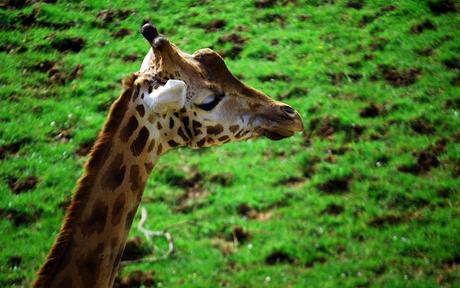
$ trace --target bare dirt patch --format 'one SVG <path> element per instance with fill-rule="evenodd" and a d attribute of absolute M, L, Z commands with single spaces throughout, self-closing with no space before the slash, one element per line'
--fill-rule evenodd
<path fill-rule="evenodd" d="M 9 176 L 8 178 L 7 176 L 7 183 L 9 187 L 10 190 L 15 194 L 20 194 L 29 191 L 33 190 L 36 186 L 38 182 L 38 178 L 35 176 L 29 176 L 25 178 L 20 179 L 13 176 Z"/>
<path fill-rule="evenodd" d="M 13 269 L 17 269 L 21 264 L 23 259 L 21 256 L 12 256 L 10 257 L 9 257 L 7 262 L 9 267 Z"/>
<path fill-rule="evenodd" d="M 450 99 L 446 100 L 445 105 L 446 108 L 451 109 L 460 109 L 460 98 L 453 98 L 455 99 Z"/>
<path fill-rule="evenodd" d="M 433 55 L 434 54 L 434 50 L 431 48 L 423 48 L 419 49 L 416 49 L 415 52 L 416 53 L 421 56 L 428 57 Z"/>
<path fill-rule="evenodd" d="M 236 33 L 230 33 L 219 37 L 218 42 L 218 43 L 223 44 L 227 43 L 231 43 L 235 45 L 242 45 L 246 43 L 246 39 L 240 35 Z"/>
<path fill-rule="evenodd" d="M 312 119 L 309 126 L 309 134 L 305 135 L 308 139 L 313 135 L 317 136 L 323 139 L 329 138 L 335 133 L 341 131 L 345 132 L 346 136 L 346 141 L 357 140 L 365 130 L 365 127 L 357 124 L 352 124 L 344 123 L 337 117 L 326 116 Z"/>
<path fill-rule="evenodd" d="M 415 34 L 419 34 L 422 33 L 427 30 L 436 30 L 437 28 L 437 26 L 430 20 L 426 20 L 422 22 L 414 25 L 411 27 L 410 31 Z"/>
<path fill-rule="evenodd" d="M 239 55 L 243 50 L 245 46 L 246 40 L 245 38 L 240 35 L 236 33 L 232 32 L 233 33 L 226 34 L 218 38 L 217 44 L 222 45 L 230 42 L 231 46 L 232 47 L 219 51 L 219 53 L 225 58 L 227 58 L 234 59 L 239 56 Z"/>
<path fill-rule="evenodd" d="M 427 4 L 430 10 L 433 14 L 438 15 L 449 13 L 453 13 L 458 11 L 458 4 L 451 0 L 440 0 L 436 1 L 431 1 Z"/>
<path fill-rule="evenodd" d="M 203 206 L 205 202 L 206 197 L 210 195 L 210 191 L 205 188 L 205 182 L 207 175 L 201 172 L 194 166 L 183 166 L 184 173 L 180 173 L 172 172 L 167 174 L 165 179 L 168 184 L 174 186 L 182 188 L 184 191 L 176 200 L 176 207 L 172 210 L 175 212 L 185 213 L 189 213 Z"/>
<path fill-rule="evenodd" d="M 234 177 L 232 173 L 218 173 L 220 174 L 215 174 L 210 177 L 209 180 L 211 183 L 215 183 L 220 185 L 223 186 L 229 186 L 233 183 L 234 179 Z"/>
<path fill-rule="evenodd" d="M 126 245 L 122 256 L 121 261 L 128 261 L 141 259 L 148 255 L 152 253 L 152 249 L 148 248 L 140 237 L 137 236 L 130 239 L 126 242 Z"/>
<path fill-rule="evenodd" d="M 107 9 L 100 11 L 95 17 L 103 23 L 110 23 L 114 21 L 115 20 L 123 20 L 135 13 L 131 10 L 127 9 L 116 10 L 111 9 Z"/>
<path fill-rule="evenodd" d="M 226 236 L 226 240 L 231 241 L 233 241 L 239 243 L 243 243 L 250 239 L 251 238 L 251 234 L 241 226 L 235 226 L 230 233 Z"/>
<path fill-rule="evenodd" d="M 446 146 L 449 141 L 445 138 L 441 138 L 433 145 L 429 146 L 425 149 L 415 153 L 413 153 L 416 159 L 416 163 L 406 165 L 398 167 L 398 170 L 401 172 L 410 173 L 416 175 L 423 174 L 429 172 L 433 168 L 438 167 L 441 163 L 439 157 L 441 154 L 445 152 Z"/>
<path fill-rule="evenodd" d="M 342 205 L 339 205 L 334 203 L 330 203 L 327 207 L 322 210 L 320 214 L 323 215 L 335 215 L 333 216 L 339 215 L 343 213 L 345 209 Z"/>
<path fill-rule="evenodd" d="M 53 140 L 58 141 L 62 143 L 66 143 L 70 141 L 72 139 L 73 135 L 72 131 L 68 129 L 60 129 L 60 130 L 52 132 L 50 135 L 53 139 Z"/>
<path fill-rule="evenodd" d="M 277 23 L 282 27 L 284 27 L 286 24 L 286 16 L 282 15 L 278 13 L 268 13 L 257 19 L 260 21 L 266 23 Z"/>
<path fill-rule="evenodd" d="M 380 228 L 386 226 L 391 226 L 401 224 L 399 223 L 403 222 L 403 218 L 401 217 L 402 216 L 389 214 L 390 215 L 385 215 L 372 218 L 368 223 L 371 226 L 376 228 Z"/>
<path fill-rule="evenodd" d="M 356 82 L 362 79 L 362 74 L 358 73 L 352 73 L 336 72 L 338 73 L 332 72 L 327 73 L 327 74 L 330 80 L 331 84 L 338 86 L 343 85 L 346 81 L 351 82 Z"/>
<path fill-rule="evenodd" d="M 122 39 L 127 36 L 132 34 L 132 32 L 131 30 L 126 28 L 123 28 L 113 33 L 112 34 L 113 37 L 117 39 Z"/>
<path fill-rule="evenodd" d="M 384 80 L 385 80 L 391 85 L 396 87 L 409 86 L 413 84 L 417 81 L 421 74 L 421 70 L 417 68 L 402 69 L 398 69 L 392 66 L 386 65 L 379 65 L 379 69 Z"/>
<path fill-rule="evenodd" d="M 95 139 L 90 139 L 80 144 L 78 148 L 77 148 L 75 152 L 76 154 L 77 155 L 81 157 L 88 155 L 91 150 L 92 146 L 93 147 Z"/>
<path fill-rule="evenodd" d="M 431 123 L 431 122 L 424 118 L 417 118 L 409 121 L 410 126 L 414 132 L 419 133 L 417 134 L 431 135 L 435 134 L 436 130 L 435 125 Z"/>
<path fill-rule="evenodd" d="M 288 91 L 279 95 L 278 98 L 281 100 L 293 98 L 304 97 L 309 94 L 309 89 L 302 87 L 294 87 Z"/>
<path fill-rule="evenodd" d="M 349 191 L 349 186 L 351 182 L 352 178 L 351 175 L 346 175 L 348 176 L 343 176 L 330 179 L 325 182 L 318 185 L 318 189 L 319 189 L 323 192 L 329 194 L 339 194 L 344 193 Z"/>
<path fill-rule="evenodd" d="M 276 183 L 277 185 L 292 186 L 298 186 L 304 184 L 307 180 L 307 179 L 303 177 L 291 176 L 280 180 Z"/>
<path fill-rule="evenodd" d="M 302 171 L 304 177 L 309 178 L 310 178 L 315 174 L 316 170 L 316 164 L 320 163 L 321 161 L 321 159 L 320 158 L 315 156 L 309 159 L 303 164 Z"/>
<path fill-rule="evenodd" d="M 272 7 L 276 5 L 278 1 L 276 0 L 256 0 L 254 3 L 256 8 L 262 9 L 264 8 L 268 8 Z"/>
<path fill-rule="evenodd" d="M 23 138 L 13 142 L 0 146 L 0 160 L 6 159 L 7 157 L 11 155 L 15 155 L 19 152 L 22 147 L 30 143 L 32 139 L 27 138 Z"/>
<path fill-rule="evenodd" d="M 373 40 L 370 44 L 370 50 L 375 51 L 380 51 L 384 50 L 386 46 L 389 42 L 390 41 L 386 38 L 382 37 L 377 37 L 373 39 Z"/>
<path fill-rule="evenodd" d="M 114 287 L 117 288 L 122 288 L 143 287 L 156 287 L 156 283 L 153 276 L 155 272 L 151 271 L 144 272 L 140 270 L 136 270 L 131 272 L 127 275 L 123 277 L 117 276 L 114 283 Z"/>
<path fill-rule="evenodd" d="M 134 54 L 130 54 L 128 55 L 123 55 L 122 57 L 122 61 L 125 62 L 133 62 L 137 61 L 139 57 L 137 56 L 139 55 Z"/>
<path fill-rule="evenodd" d="M 320 256 L 315 256 L 313 257 L 307 261 L 304 265 L 305 268 L 310 268 L 314 267 L 317 263 L 322 264 L 320 263 L 324 263 L 328 260 L 324 257 Z"/>
<path fill-rule="evenodd" d="M 12 222 L 14 226 L 18 227 L 19 226 L 25 225 L 29 225 L 35 222 L 41 217 L 42 211 L 42 210 L 31 209 L 26 212 L 21 211 L 15 208 L 10 208 L 4 209 L 0 208 L 0 217 L 7 219 Z"/>
<path fill-rule="evenodd" d="M 176 203 L 177 206 L 173 209 L 175 213 L 176 212 L 185 213 L 190 213 L 195 210 L 201 208 L 204 204 L 205 198 L 211 194 L 207 189 L 201 188 L 196 188 L 188 189 L 182 194 L 177 198 Z"/>
<path fill-rule="evenodd" d="M 271 253 L 265 258 L 265 263 L 269 265 L 284 264 L 293 264 L 296 262 L 294 258 L 292 256 L 285 252 L 280 250 L 276 250 Z"/>
<path fill-rule="evenodd" d="M 454 57 L 447 59 L 443 60 L 443 64 L 448 68 L 453 70 L 456 69 L 460 69 L 460 57 Z"/>
<path fill-rule="evenodd" d="M 380 8 L 378 12 L 373 14 L 364 14 L 360 20 L 359 22 L 359 26 L 362 27 L 367 25 L 371 23 L 378 18 L 384 15 L 385 13 L 393 11 L 397 9 L 397 6 L 395 5 L 388 5 Z"/>
<path fill-rule="evenodd" d="M 213 20 L 212 20 L 205 25 L 200 28 L 202 28 L 207 32 L 215 32 L 221 30 L 223 30 L 227 24 L 227 21 L 226 21 L 222 19 L 215 19 Z"/>
<path fill-rule="evenodd" d="M 0 52 L 13 53 L 11 54 L 19 53 L 23 53 L 28 51 L 28 48 L 24 46 L 19 44 L 7 43 L 2 43 L 4 44 L 0 44 Z"/>
<path fill-rule="evenodd" d="M 460 86 L 460 75 L 456 75 L 458 76 L 455 76 L 451 79 L 450 84 L 454 86 Z"/>
<path fill-rule="evenodd" d="M 54 84 L 64 84 L 76 78 L 81 78 L 83 74 L 84 70 L 84 66 L 82 64 L 78 64 L 69 71 L 64 63 L 58 61 L 46 60 L 45 61 L 33 64 L 27 67 L 28 70 L 35 72 L 45 73 L 48 75 L 48 79 L 49 83 Z"/>
<path fill-rule="evenodd" d="M 56 39 L 52 40 L 51 44 L 51 47 L 61 52 L 71 51 L 76 53 L 80 51 L 84 48 L 86 42 L 83 38 L 79 37 L 65 37 L 67 38 Z"/>
<path fill-rule="evenodd" d="M 385 109 L 383 105 L 372 103 L 367 106 L 363 108 L 360 112 L 360 116 L 363 118 L 375 118 L 375 117 L 383 115 L 385 113 Z"/>
<path fill-rule="evenodd" d="M 280 81 L 289 83 L 293 80 L 288 76 L 283 74 L 268 74 L 270 75 L 258 76 L 257 78 L 259 81 L 264 82 L 269 82 Z"/>
<path fill-rule="evenodd" d="M 365 4 L 365 1 L 363 0 L 351 0 L 346 3 L 346 7 L 355 9 L 359 10 L 363 8 Z"/>
<path fill-rule="evenodd" d="M 249 219 L 264 221 L 271 219 L 273 212 L 270 210 L 261 210 L 251 207 L 247 204 L 242 203 L 244 204 L 240 204 L 237 208 L 237 211 L 239 215 L 245 217 Z"/>

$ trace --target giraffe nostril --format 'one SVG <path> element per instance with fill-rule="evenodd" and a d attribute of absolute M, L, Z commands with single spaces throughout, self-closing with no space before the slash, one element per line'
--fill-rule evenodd
<path fill-rule="evenodd" d="M 295 117 L 296 112 L 295 111 L 292 107 L 288 106 L 282 106 L 281 109 L 283 112 L 292 118 Z"/>

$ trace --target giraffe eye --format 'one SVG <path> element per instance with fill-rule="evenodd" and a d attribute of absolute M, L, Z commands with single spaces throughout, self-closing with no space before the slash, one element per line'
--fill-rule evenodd
<path fill-rule="evenodd" d="M 208 111 L 212 110 L 213 108 L 217 106 L 217 104 L 221 101 L 224 96 L 223 94 L 211 94 L 203 100 L 200 104 L 196 104 L 199 108 L 203 110 Z"/>

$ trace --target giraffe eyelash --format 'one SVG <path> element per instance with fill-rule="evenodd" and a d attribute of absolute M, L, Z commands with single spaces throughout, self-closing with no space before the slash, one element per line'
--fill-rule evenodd
<path fill-rule="evenodd" d="M 212 94 L 205 98 L 205 99 L 202 103 L 198 104 L 196 104 L 196 106 L 203 110 L 208 111 L 209 111 L 216 107 L 223 98 L 224 96 L 224 94 Z"/>

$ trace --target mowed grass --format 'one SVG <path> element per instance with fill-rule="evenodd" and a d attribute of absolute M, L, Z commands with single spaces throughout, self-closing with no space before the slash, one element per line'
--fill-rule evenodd
<path fill-rule="evenodd" d="M 278 142 L 262 139 L 196 151 L 181 149 L 168 153 L 159 161 L 148 183 L 141 206 L 148 210 L 147 229 L 170 231 L 175 241 L 175 254 L 163 261 L 130 264 L 123 267 L 118 285 L 178 287 L 459 287 L 460 279 L 460 122 L 458 113 L 460 106 L 460 5 L 454 1 L 274 1 L 81 1 L 23 4 L 19 0 L 0 3 L 0 160 L 0 287 L 29 286 L 55 238 L 76 181 L 81 174 L 87 153 L 105 119 L 110 105 L 119 95 L 122 78 L 138 69 L 149 46 L 137 31 L 143 21 L 151 19 L 163 34 L 185 51 L 192 52 L 200 48 L 211 47 L 222 54 L 231 70 L 246 83 L 298 109 L 305 121 L 305 133 Z M 142 246 L 130 245 L 141 255 L 152 246 L 144 240 Z M 137 215 L 130 237 L 144 237 L 135 228 L 139 219 Z M 156 239 L 157 245 L 165 248 L 164 240 Z"/>

